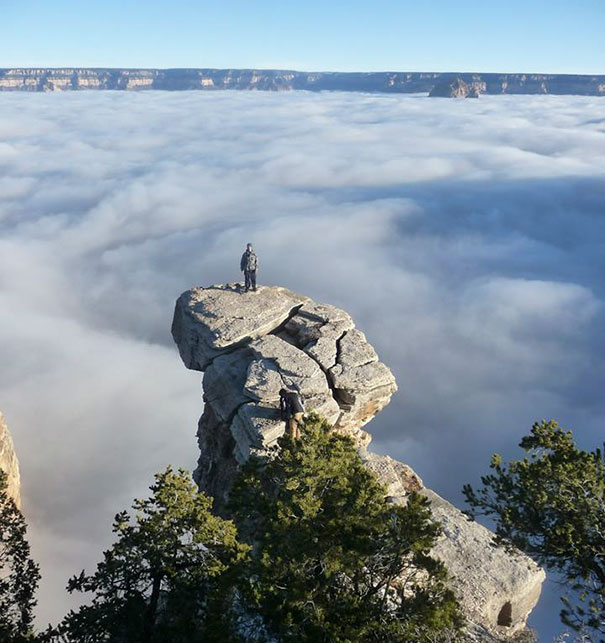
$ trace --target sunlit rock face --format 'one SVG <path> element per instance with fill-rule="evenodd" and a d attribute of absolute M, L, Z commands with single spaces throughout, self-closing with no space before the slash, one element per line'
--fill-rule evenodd
<path fill-rule="evenodd" d="M 0 413 L 0 468 L 8 475 L 8 493 L 14 500 L 18 507 L 21 507 L 20 490 L 20 484 L 19 463 L 15 451 L 11 435 L 1 412 Z"/>
<path fill-rule="evenodd" d="M 238 467 L 253 454 L 263 455 L 286 430 L 279 416 L 279 389 L 296 389 L 304 400 L 307 411 L 313 410 L 327 419 L 334 429 L 353 437 L 365 466 L 377 475 L 391 502 L 404 504 L 412 491 L 422 493 L 430 500 L 435 518 L 442 523 L 443 533 L 432 554 L 444 561 L 452 576 L 452 586 L 469 621 L 467 640 L 482 641 L 509 640 L 524 630 L 527 618 L 539 598 L 544 572 L 522 553 L 512 554 L 492 546 L 493 533 L 476 523 L 470 521 L 456 508 L 429 489 L 408 465 L 367 450 L 371 436 L 364 428 L 389 402 L 397 387 L 394 377 L 347 312 L 279 287 L 261 286 L 257 292 L 244 293 L 236 283 L 188 290 L 178 298 L 171 331 L 186 367 L 203 372 L 204 411 L 198 425 L 199 461 L 193 476 L 201 489 L 214 496 L 217 510 L 222 511 Z"/>

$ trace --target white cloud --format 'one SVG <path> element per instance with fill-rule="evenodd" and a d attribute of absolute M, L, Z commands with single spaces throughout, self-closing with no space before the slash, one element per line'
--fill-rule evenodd
<path fill-rule="evenodd" d="M 324 93 L 91 93 L 0 95 L 0 361 L 0 405 L 10 423 L 21 459 L 25 501 L 35 553 L 43 565 L 41 619 L 58 618 L 69 603 L 61 589 L 69 575 L 94 564 L 109 541 L 111 515 L 145 492 L 153 473 L 169 463 L 194 467 L 198 451 L 194 435 L 200 407 L 199 376 L 183 369 L 169 334 L 174 299 L 190 285 L 239 280 L 238 260 L 243 244 L 253 240 L 261 257 L 261 281 L 285 285 L 349 310 L 397 376 L 401 392 L 371 426 L 376 448 L 413 464 L 428 484 L 457 501 L 461 485 L 485 471 L 492 450 L 515 454 L 515 444 L 536 418 L 558 417 L 590 448 L 602 436 L 604 372 L 599 356 L 603 348 L 603 179 L 605 163 L 605 102 L 585 97 L 483 97 L 477 101 L 431 100 L 425 97 Z"/>

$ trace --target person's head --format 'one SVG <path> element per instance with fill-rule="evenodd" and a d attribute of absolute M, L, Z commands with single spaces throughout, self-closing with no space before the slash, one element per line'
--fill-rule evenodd
<path fill-rule="evenodd" d="M 246 247 L 247 252 L 248 251 L 252 251 L 253 248 L 251 243 L 248 243 Z"/>
<path fill-rule="evenodd" d="M 280 396 L 284 396 L 287 392 L 286 389 L 282 388 L 281 390 L 280 388 L 279 394 Z"/>

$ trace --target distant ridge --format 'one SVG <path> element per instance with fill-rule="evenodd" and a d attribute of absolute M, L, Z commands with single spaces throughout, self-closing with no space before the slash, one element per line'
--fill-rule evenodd
<path fill-rule="evenodd" d="M 28 91 L 33 92 L 79 90 L 219 90 L 224 89 L 278 91 L 300 90 L 315 91 L 350 91 L 392 93 L 429 93 L 438 84 L 460 79 L 478 94 L 540 94 L 605 96 L 605 75 L 462 73 L 414 72 L 307 72 L 282 70 L 228 69 L 149 69 L 67 68 L 0 68 L 0 91 Z"/>

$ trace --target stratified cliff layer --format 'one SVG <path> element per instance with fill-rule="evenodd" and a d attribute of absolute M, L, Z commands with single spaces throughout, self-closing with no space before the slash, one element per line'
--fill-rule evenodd
<path fill-rule="evenodd" d="M 476 93 L 497 94 L 546 94 L 605 95 L 605 75 L 459 73 L 413 72 L 307 72 L 283 70 L 221 69 L 120 69 L 85 68 L 0 68 L 0 91 L 53 91 L 76 90 L 214 90 L 227 89 L 280 91 L 284 90 L 385 92 L 390 93 L 429 93 L 435 87 L 459 79 L 470 86 Z"/>
<path fill-rule="evenodd" d="M 492 546 L 493 534 L 477 523 L 471 522 L 456 508 L 426 487 L 410 466 L 366 450 L 372 437 L 362 428 L 386 406 L 397 389 L 393 375 L 346 312 L 329 305 L 320 304 L 280 287 L 260 287 L 258 292 L 243 293 L 236 284 L 191 289 L 178 297 L 171 331 L 186 367 L 203 372 L 204 410 L 198 425 L 199 462 L 194 476 L 201 489 L 214 496 L 218 510 L 223 507 L 238 467 L 254 453 L 262 455 L 284 433 L 285 423 L 279 419 L 279 391 L 282 387 L 299 390 L 307 408 L 325 416 L 336 430 L 350 435 L 357 443 L 363 463 L 377 475 L 392 502 L 405 503 L 411 490 L 428 496 L 435 518 L 443 524 L 443 535 L 432 553 L 444 561 L 453 578 L 452 586 L 469 621 L 468 641 L 506 641 L 525 629 L 526 619 L 538 600 L 545 573 L 522 553 L 513 554 Z"/>
<path fill-rule="evenodd" d="M 8 475 L 8 493 L 14 500 L 19 508 L 21 504 L 20 493 L 20 484 L 19 463 L 15 451 L 11 435 L 5 422 L 2 414 L 0 411 L 0 468 Z"/>

